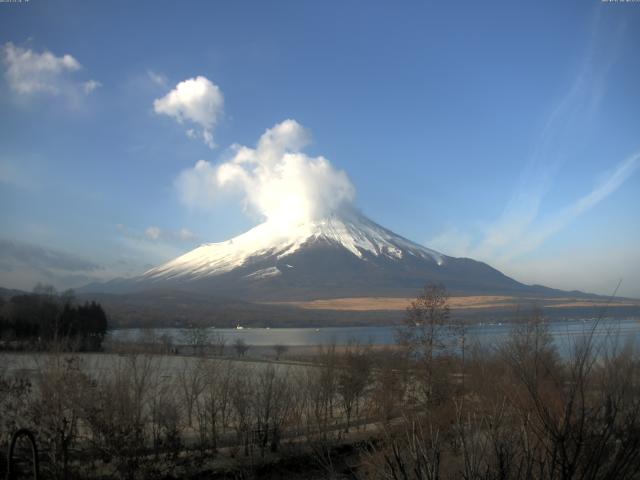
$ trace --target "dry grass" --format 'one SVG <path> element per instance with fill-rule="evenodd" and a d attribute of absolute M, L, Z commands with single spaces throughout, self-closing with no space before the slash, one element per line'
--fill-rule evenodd
<path fill-rule="evenodd" d="M 540 298 L 528 298 L 509 296 L 500 296 L 490 295 L 484 296 L 478 295 L 476 296 L 452 296 L 449 301 L 450 307 L 454 309 L 485 309 L 505 307 L 535 303 L 542 306 L 551 306 L 559 308 L 584 307 L 601 307 L 607 304 L 606 300 L 589 300 L 569 298 L 570 297 L 548 299 Z M 304 309 L 317 310 L 360 311 L 405 310 L 412 298 L 376 297 L 355 297 L 353 298 L 344 298 L 301 301 L 279 302 L 270 302 L 272 304 L 296 306 Z M 612 302 L 617 306 L 640 306 L 640 301 L 623 300 Z"/>

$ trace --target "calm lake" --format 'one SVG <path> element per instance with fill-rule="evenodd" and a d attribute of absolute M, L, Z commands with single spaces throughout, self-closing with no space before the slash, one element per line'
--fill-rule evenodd
<path fill-rule="evenodd" d="M 304 346 L 335 344 L 344 345 L 354 341 L 364 344 L 385 345 L 395 344 L 396 326 L 383 326 L 381 327 L 346 327 L 310 328 L 280 328 L 206 329 L 210 337 L 220 335 L 226 339 L 228 346 L 238 339 L 243 339 L 248 345 L 261 346 L 283 345 L 292 346 Z M 596 339 L 601 342 L 617 342 L 620 346 L 629 342 L 640 346 L 640 319 L 617 319 L 607 318 L 599 321 L 595 319 L 556 321 L 547 323 L 549 330 L 560 351 L 565 352 L 578 341 L 593 332 Z M 499 345 L 518 325 L 505 323 L 494 324 L 474 324 L 467 327 L 465 340 L 468 345 L 477 342 L 484 346 Z M 120 329 L 110 331 L 109 338 L 116 341 L 127 342 L 144 341 L 154 337 L 167 336 L 177 345 L 184 344 L 188 329 L 168 328 L 160 329 Z"/>

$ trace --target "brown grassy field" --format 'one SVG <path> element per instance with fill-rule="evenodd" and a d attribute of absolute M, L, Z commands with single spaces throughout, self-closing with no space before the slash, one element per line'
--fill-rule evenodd
<path fill-rule="evenodd" d="M 471 309 L 491 309 L 536 304 L 542 307 L 568 308 L 575 307 L 602 307 L 608 302 L 604 300 L 592 300 L 578 299 L 567 297 L 547 299 L 541 298 L 528 298 L 509 296 L 451 296 L 449 303 L 452 309 L 466 310 Z M 412 298 L 372 297 L 356 297 L 354 298 L 342 298 L 305 301 L 275 302 L 270 304 L 289 305 L 311 310 L 365 311 L 371 311 L 390 310 L 394 311 L 403 310 L 410 304 Z M 622 306 L 640 307 L 640 301 L 626 300 L 614 300 L 611 305 Z"/>

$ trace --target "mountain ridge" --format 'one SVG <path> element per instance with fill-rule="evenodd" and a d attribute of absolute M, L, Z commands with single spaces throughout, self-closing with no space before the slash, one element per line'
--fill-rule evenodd
<path fill-rule="evenodd" d="M 411 241 L 381 226 L 353 209 L 312 221 L 295 224 L 263 223 L 238 236 L 223 242 L 203 244 L 180 256 L 131 279 L 120 279 L 84 287 L 80 292 L 128 293 L 161 288 L 200 292 L 258 302 L 349 297 L 386 296 L 392 297 L 413 296 L 426 282 L 443 283 L 452 294 L 495 294 L 552 296 L 565 295 L 564 291 L 541 286 L 526 285 L 511 278 L 485 263 L 468 258 L 451 257 Z"/>

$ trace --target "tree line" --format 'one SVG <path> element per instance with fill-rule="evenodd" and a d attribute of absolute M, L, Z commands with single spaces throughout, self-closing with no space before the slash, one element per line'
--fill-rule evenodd
<path fill-rule="evenodd" d="M 14 295 L 8 300 L 0 299 L 0 347 L 16 349 L 45 348 L 52 342 L 58 343 L 68 349 L 77 349 L 81 351 L 94 351 L 100 349 L 107 331 L 107 316 L 101 304 L 94 302 L 77 303 L 74 292 L 70 290 L 59 293 L 52 287 L 38 284 L 31 293 Z"/>

